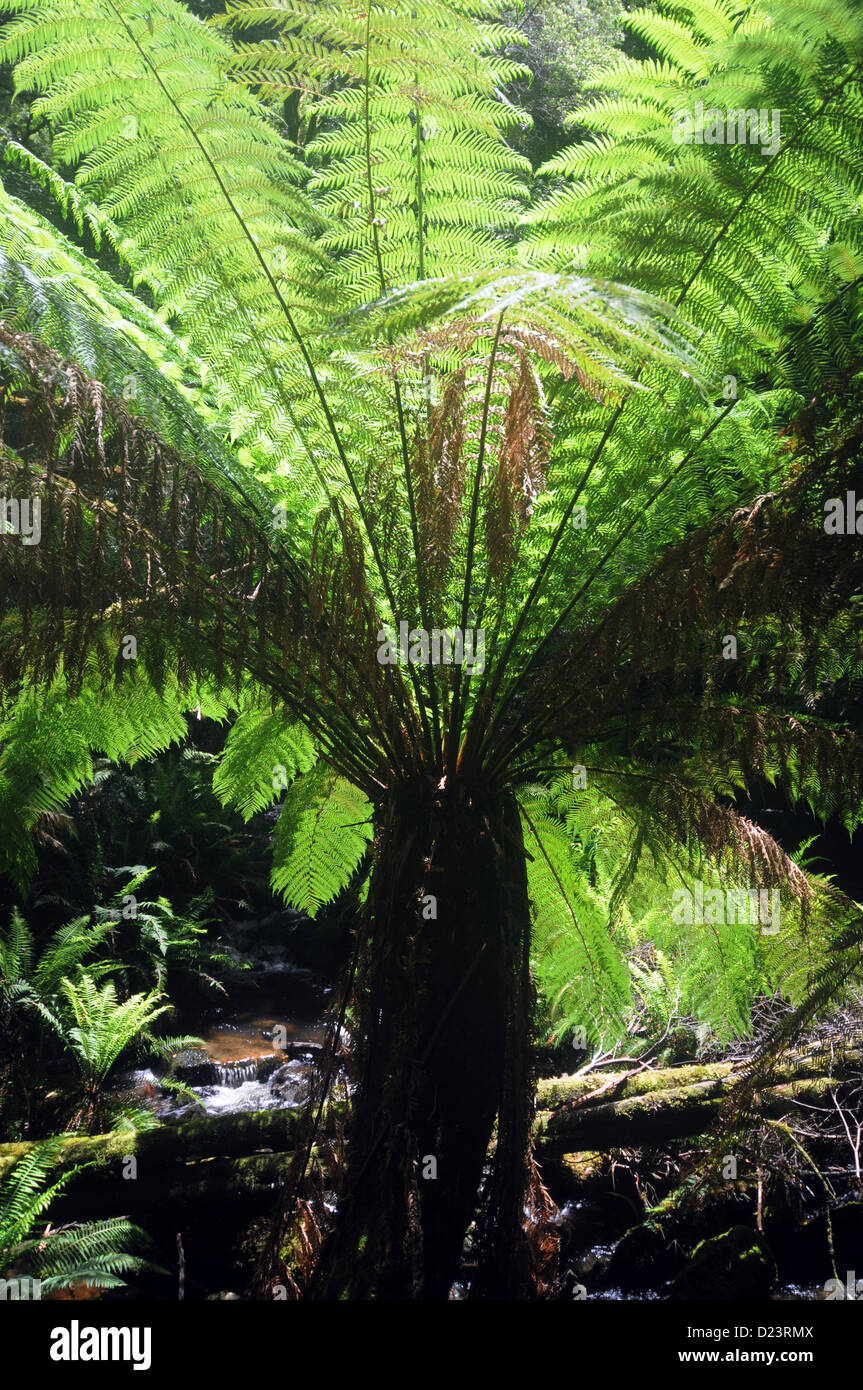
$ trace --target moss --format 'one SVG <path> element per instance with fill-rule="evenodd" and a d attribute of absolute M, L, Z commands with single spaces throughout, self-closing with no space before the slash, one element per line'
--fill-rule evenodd
<path fill-rule="evenodd" d="M 561 1162 L 576 1183 L 585 1183 L 597 1177 L 606 1169 L 606 1156 L 598 1151 L 586 1151 L 582 1153 L 566 1154 L 562 1156 Z"/>
<path fill-rule="evenodd" d="M 669 1295 L 671 1300 L 708 1299 L 732 1300 L 737 1299 L 757 1300 L 768 1297 L 777 1277 L 776 1264 L 769 1246 L 763 1235 L 747 1227 L 735 1226 L 721 1235 L 704 1240 L 697 1245 L 687 1266 L 674 1280 Z"/>
<path fill-rule="evenodd" d="M 187 1119 L 180 1123 L 142 1132 L 91 1136 L 70 1136 L 64 1140 L 54 1171 L 55 1175 L 85 1162 L 100 1170 L 119 1163 L 127 1156 L 132 1154 L 139 1159 L 139 1176 L 151 1175 L 164 1166 L 196 1158 L 250 1154 L 265 1147 L 282 1153 L 290 1149 L 297 1123 L 297 1114 L 286 1109 Z M 22 1158 L 37 1145 L 32 1140 L 0 1145 L 0 1180 Z M 87 1171 L 92 1178 L 94 1170 L 91 1166 Z"/>
<path fill-rule="evenodd" d="M 625 1072 L 597 1072 L 587 1076 L 567 1075 L 540 1080 L 537 1087 L 537 1104 L 541 1110 L 555 1110 L 569 1103 L 578 1103 L 595 1096 L 590 1105 L 628 1099 L 661 1091 L 676 1090 L 713 1081 L 722 1082 L 735 1070 L 731 1063 L 709 1063 L 665 1068 L 629 1075 Z M 807 1079 L 823 1077 L 829 1066 L 824 1056 L 799 1053 L 788 1056 L 782 1063 L 774 1080 L 802 1088 Z M 855 1075 L 859 1070 L 863 1055 L 859 1048 L 836 1053 L 833 1063 L 833 1075 Z M 603 1095 L 594 1096 L 602 1089 Z"/>
<path fill-rule="evenodd" d="M 604 1095 L 595 1098 L 597 1103 L 625 1099 L 658 1091 L 693 1085 L 712 1080 L 721 1081 L 731 1073 L 733 1067 L 728 1063 L 693 1065 L 642 1072 L 629 1078 L 625 1072 L 596 1073 L 585 1077 L 565 1076 L 541 1080 L 537 1088 L 537 1103 L 544 1109 L 554 1109 L 570 1102 L 579 1102 L 601 1090 Z"/>

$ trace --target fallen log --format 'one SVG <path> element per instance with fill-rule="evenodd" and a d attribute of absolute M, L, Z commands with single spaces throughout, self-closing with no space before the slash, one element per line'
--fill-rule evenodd
<path fill-rule="evenodd" d="M 91 1176 L 100 1168 L 109 1177 L 123 1177 L 123 1168 L 131 1157 L 135 1159 L 138 1179 L 159 1171 L 167 1165 L 205 1158 L 245 1156 L 266 1148 L 282 1154 L 292 1147 L 298 1122 L 298 1112 L 287 1108 L 212 1116 L 197 1116 L 141 1132 L 124 1132 L 93 1136 L 71 1135 L 63 1139 L 59 1155 L 49 1174 L 53 1179 L 77 1165 L 93 1164 L 86 1172 Z M 0 1181 L 17 1162 L 36 1147 L 38 1140 L 0 1144 Z"/>
<path fill-rule="evenodd" d="M 88 1194 L 107 1210 L 124 1210 L 157 1203 L 264 1192 L 285 1171 L 295 1139 L 300 1113 L 286 1108 L 217 1116 L 195 1116 L 148 1131 L 92 1136 L 71 1135 L 63 1140 L 50 1180 L 78 1165 L 88 1165 L 70 1184 L 68 1199 Z M 538 1112 L 533 1133 L 538 1157 L 580 1165 L 574 1156 L 614 1148 L 652 1145 L 701 1134 L 709 1128 L 741 1071 L 731 1064 L 723 1063 L 639 1072 L 551 1078 L 538 1083 Z M 774 1075 L 794 1078 L 764 1089 L 759 1096 L 759 1114 L 777 1119 L 793 1110 L 794 1100 L 814 1104 L 830 1103 L 830 1091 L 841 1079 L 861 1076 L 863 1051 L 850 1049 L 832 1059 L 833 1076 L 824 1077 L 825 1057 L 802 1052 L 783 1060 Z M 35 1147 L 35 1141 L 0 1144 L 0 1181 L 21 1158 Z"/>
<path fill-rule="evenodd" d="M 692 1065 L 654 1070 L 592 1073 L 587 1075 L 565 1075 L 540 1080 L 537 1085 L 537 1109 L 552 1111 L 569 1104 L 586 1105 L 612 1101 L 716 1079 L 724 1079 L 734 1071 L 733 1063 Z"/>
<path fill-rule="evenodd" d="M 566 1075 L 540 1080 L 537 1087 L 537 1107 L 541 1110 L 553 1110 L 568 1103 L 590 1104 L 624 1099 L 653 1092 L 679 1088 L 706 1081 L 723 1081 L 742 1072 L 741 1064 L 723 1062 L 644 1071 L 600 1072 L 584 1075 Z M 851 1048 L 835 1052 L 831 1059 L 825 1054 L 803 1051 L 787 1054 L 765 1083 L 771 1085 L 804 1078 L 815 1078 L 831 1074 L 837 1078 L 860 1075 L 863 1070 L 863 1049 Z"/>
<path fill-rule="evenodd" d="M 711 1127 L 737 1078 L 718 1077 L 673 1089 L 655 1090 L 620 1100 L 581 1106 L 562 1106 L 556 1110 L 539 1112 L 534 1125 L 534 1141 L 541 1156 L 544 1151 L 554 1155 L 601 1149 L 653 1145 L 701 1134 Z M 794 1112 L 795 1102 L 811 1105 L 829 1105 L 831 1093 L 841 1083 L 835 1078 L 802 1078 L 759 1091 L 756 1112 L 765 1118 L 778 1119 Z"/>

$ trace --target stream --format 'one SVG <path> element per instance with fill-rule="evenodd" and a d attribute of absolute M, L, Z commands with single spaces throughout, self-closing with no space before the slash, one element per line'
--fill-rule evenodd
<path fill-rule="evenodd" d="M 324 1018 L 335 972 L 323 958 L 313 958 L 316 969 L 295 959 L 297 936 L 284 928 L 284 914 L 273 914 L 273 921 L 236 923 L 227 930 L 228 949 L 236 955 L 238 968 L 225 979 L 227 993 L 215 992 L 196 1006 L 179 1010 L 171 1025 L 172 1034 L 197 1036 L 201 1044 L 177 1052 L 170 1063 L 125 1073 L 113 1088 L 118 1098 L 151 1112 L 161 1125 L 198 1115 L 215 1117 L 233 1113 L 303 1107 L 326 1039 Z M 557 1299 L 619 1302 L 660 1300 L 668 1296 L 671 1272 L 652 1267 L 642 1277 L 622 1280 L 618 1248 L 626 1232 L 639 1221 L 640 1196 L 635 1189 L 626 1196 L 622 1191 L 597 1194 L 596 1200 L 558 1200 L 562 1243 Z M 186 1296 L 219 1297 L 218 1289 L 242 1284 L 236 1232 L 229 1256 L 221 1247 L 228 1216 L 223 1208 L 219 1222 L 186 1219 L 182 1238 L 192 1283 Z M 779 1282 L 767 1296 L 778 1302 L 824 1298 L 823 1287 L 804 1278 L 800 1283 Z M 465 1270 L 465 1282 L 456 1283 L 450 1297 L 458 1301 L 469 1297 L 469 1272 Z M 241 1230 L 244 1218 L 237 1212 L 234 1224 Z"/>
<path fill-rule="evenodd" d="M 140 1068 L 120 1076 L 114 1090 L 118 1098 L 154 1113 L 163 1124 L 198 1113 L 212 1115 L 302 1106 L 307 1097 L 314 1068 L 325 1041 L 324 1011 L 332 988 L 325 974 L 291 959 L 291 933 L 281 920 L 286 917 L 301 919 L 301 914 L 280 913 L 262 922 L 234 922 L 226 931 L 228 949 L 239 965 L 224 982 L 228 994 L 217 993 L 219 1004 L 179 1010 L 170 1030 L 175 1034 L 198 1037 L 201 1044 L 178 1051 L 165 1067 Z"/>

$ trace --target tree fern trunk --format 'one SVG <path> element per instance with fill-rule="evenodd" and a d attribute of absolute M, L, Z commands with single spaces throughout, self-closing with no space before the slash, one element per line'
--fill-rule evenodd
<path fill-rule="evenodd" d="M 525 1271 L 521 1234 L 531 1101 L 529 1066 L 529 909 L 520 822 L 514 800 L 504 793 L 492 798 L 460 784 L 444 788 L 428 785 L 390 796 L 380 817 L 357 989 L 358 1081 L 349 1136 L 347 1193 L 310 1296 L 320 1298 L 446 1299 L 457 1272 L 465 1234 L 474 1214 L 486 1156 L 497 1119 L 498 1129 L 477 1249 L 480 1267 L 473 1292 L 484 1297 L 518 1297 Z"/>

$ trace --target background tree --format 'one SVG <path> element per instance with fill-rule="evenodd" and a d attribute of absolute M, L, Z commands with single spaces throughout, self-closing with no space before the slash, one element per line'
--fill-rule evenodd
<path fill-rule="evenodd" d="M 528 40 L 525 48 L 513 49 L 512 56 L 521 61 L 528 72 L 512 83 L 513 100 L 530 115 L 530 124 L 513 136 L 514 142 L 528 157 L 535 168 L 558 153 L 573 138 L 564 128 L 566 119 L 582 95 L 592 75 L 607 62 L 610 48 L 623 44 L 625 33 L 621 21 L 624 11 L 621 0 L 525 0 L 505 11 L 507 21 Z"/>

